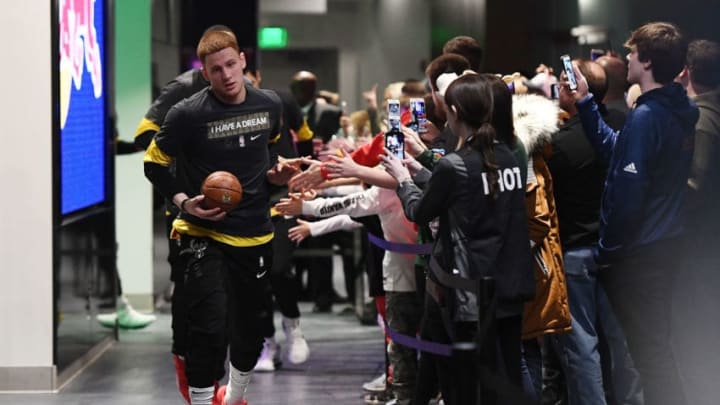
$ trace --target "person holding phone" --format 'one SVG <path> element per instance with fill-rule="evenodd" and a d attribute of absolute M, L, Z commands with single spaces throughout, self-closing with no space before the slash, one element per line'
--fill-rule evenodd
<path fill-rule="evenodd" d="M 517 162 L 507 145 L 496 141 L 496 132 L 491 124 L 493 101 L 491 83 L 486 77 L 476 74 L 465 74 L 453 80 L 444 93 L 448 123 L 459 139 L 459 148 L 438 161 L 423 191 L 415 182 L 402 162 L 390 153 L 381 157 L 386 170 L 400 183 L 397 191 L 407 218 L 420 225 L 425 225 L 439 216 L 439 233 L 434 245 L 427 285 L 429 297 L 426 302 L 421 335 L 423 339 L 441 343 L 472 341 L 477 330 L 478 312 L 476 296 L 469 292 L 443 287 L 435 273 L 441 272 L 475 280 L 483 276 L 494 277 L 497 287 L 497 307 L 491 315 L 498 329 L 497 342 L 490 344 L 499 348 L 508 345 L 515 350 L 514 356 L 507 357 L 498 350 L 497 356 L 503 358 L 507 370 L 520 370 L 520 364 L 507 364 L 510 358 L 519 363 L 521 317 L 524 301 L 533 296 L 535 289 L 530 250 L 523 184 L 517 180 L 519 169 Z M 475 404 L 477 393 L 477 364 L 470 359 L 446 358 L 429 354 L 438 371 L 441 392 L 447 404 Z M 445 330 L 446 320 L 453 330 Z M 447 319 L 441 314 L 449 310 Z"/>
<path fill-rule="evenodd" d="M 644 25 L 635 30 L 625 44 L 630 50 L 628 54 L 628 82 L 638 84 L 642 91 L 622 130 L 616 131 L 606 124 L 584 76 L 576 66 L 572 69 L 578 85 L 573 94 L 585 133 L 601 162 L 608 166 L 602 198 L 597 261 L 606 268 L 601 271 L 610 301 L 626 334 L 631 354 L 642 379 L 645 403 L 657 405 L 681 405 L 686 403 L 670 341 L 673 278 L 686 264 L 681 250 L 686 225 L 685 205 L 698 109 L 689 99 L 683 87 L 674 81 L 683 68 L 688 47 L 686 39 L 677 27 L 669 23 L 657 22 Z M 565 85 L 572 89 L 568 80 Z"/>
<path fill-rule="evenodd" d="M 389 129 L 385 136 L 385 148 L 393 154 L 399 159 L 404 159 L 404 147 L 403 134 L 401 130 L 401 123 L 400 100 L 388 100 L 388 117 Z"/>

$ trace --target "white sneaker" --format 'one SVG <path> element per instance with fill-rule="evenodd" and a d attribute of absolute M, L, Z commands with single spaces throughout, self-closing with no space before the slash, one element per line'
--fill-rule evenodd
<path fill-rule="evenodd" d="M 137 311 L 130 305 L 124 297 L 122 297 L 119 303 L 118 312 L 106 314 L 99 314 L 96 318 L 99 323 L 103 326 L 111 328 L 117 323 L 118 328 L 123 329 L 140 329 L 147 326 L 156 320 L 155 315 L 149 314 L 144 314 Z"/>
<path fill-rule="evenodd" d="M 115 312 L 111 312 L 113 313 L 99 314 L 96 316 L 96 320 L 103 326 L 108 328 L 112 328 L 115 326 L 117 319 L 117 313 Z"/>
<path fill-rule="evenodd" d="M 254 369 L 255 371 L 264 372 L 272 372 L 281 364 L 280 355 L 280 346 L 275 342 L 274 338 L 265 338 L 262 351 Z"/>
<path fill-rule="evenodd" d="M 294 364 L 300 364 L 306 362 L 309 356 L 309 348 L 299 324 L 299 318 L 283 318 L 282 323 L 283 329 L 286 335 L 287 355 L 289 361 Z"/>
<path fill-rule="evenodd" d="M 362 385 L 363 390 L 370 392 L 384 392 L 386 389 L 386 384 L 387 376 L 385 372 L 383 374 L 376 378 L 371 381 L 367 382 Z"/>

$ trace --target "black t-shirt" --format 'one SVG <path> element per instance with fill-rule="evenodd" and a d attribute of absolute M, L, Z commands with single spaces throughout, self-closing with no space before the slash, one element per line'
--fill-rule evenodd
<path fill-rule="evenodd" d="M 299 106 L 290 93 L 280 91 L 276 91 L 277 96 L 280 98 L 283 110 L 282 115 L 281 137 L 277 143 L 277 151 L 279 155 L 288 158 L 297 157 L 290 129 L 296 132 L 303 126 L 303 115 Z"/>
<path fill-rule="evenodd" d="M 300 150 L 296 151 L 296 146 L 290 130 L 298 132 L 304 124 L 304 119 L 302 111 L 294 98 L 290 93 L 281 91 L 275 91 L 282 103 L 282 116 L 281 135 L 274 148 L 279 156 L 286 158 L 292 158 L 297 157 Z M 270 191 L 271 195 L 270 199 L 273 204 L 277 202 L 282 198 L 287 197 L 288 189 L 286 185 L 281 186 L 270 184 Z M 301 150 L 300 145 L 309 144 L 309 148 L 304 148 L 312 151 L 312 140 L 304 142 L 298 142 L 297 146 Z"/>
<path fill-rule="evenodd" d="M 272 160 L 268 145 L 275 142 L 280 130 L 282 108 L 280 100 L 276 93 L 268 90 L 258 90 L 246 84 L 246 98 L 244 102 L 236 105 L 226 104 L 217 99 L 208 88 L 177 104 L 170 110 L 162 127 L 155 137 L 155 144 L 162 153 L 175 159 L 177 181 L 176 188 L 191 196 L 200 194 L 201 183 L 210 173 L 221 170 L 233 173 L 241 182 L 243 189 L 243 199 L 239 206 L 228 214 L 224 220 L 218 222 L 204 220 L 185 213 L 180 217 L 195 225 L 229 235 L 248 237 L 265 235 L 273 231 L 269 213 L 269 191 L 265 173 L 270 167 Z M 162 190 L 170 199 L 175 189 Z"/>
<path fill-rule="evenodd" d="M 135 138 L 135 145 L 140 148 L 147 149 L 157 129 L 162 125 L 169 110 L 178 102 L 193 95 L 208 86 L 208 82 L 203 77 L 200 69 L 192 69 L 181 74 L 165 85 L 146 113 L 144 119 L 150 124 L 151 122 L 155 126 L 143 126 L 142 123 Z"/>

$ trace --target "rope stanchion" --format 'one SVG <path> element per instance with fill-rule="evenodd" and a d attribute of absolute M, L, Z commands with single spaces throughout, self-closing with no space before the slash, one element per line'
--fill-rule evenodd
<path fill-rule="evenodd" d="M 477 282 L 478 327 L 478 331 L 475 338 L 476 344 L 476 351 L 475 355 L 477 359 L 476 365 L 483 365 L 485 373 L 496 374 L 497 370 L 496 352 L 494 343 L 497 339 L 494 319 L 495 287 L 495 280 L 491 277 L 482 277 Z M 497 396 L 496 389 L 490 389 L 488 384 L 483 384 L 485 377 L 478 369 L 477 377 L 478 381 L 477 403 L 483 405 L 495 405 L 497 402 Z"/>

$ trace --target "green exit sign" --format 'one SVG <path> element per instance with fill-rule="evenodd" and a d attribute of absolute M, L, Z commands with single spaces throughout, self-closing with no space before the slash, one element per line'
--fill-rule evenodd
<path fill-rule="evenodd" d="M 258 47 L 261 49 L 279 49 L 287 47 L 287 41 L 288 37 L 286 28 L 282 27 L 265 27 L 259 29 L 258 36 Z"/>

